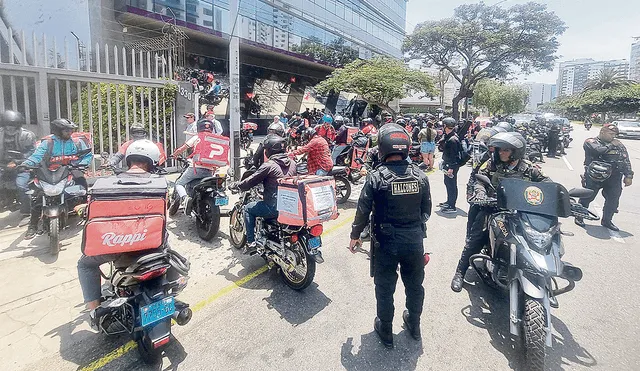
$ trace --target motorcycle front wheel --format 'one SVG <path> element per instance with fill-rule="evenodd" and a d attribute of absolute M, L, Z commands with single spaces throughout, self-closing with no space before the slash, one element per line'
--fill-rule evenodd
<path fill-rule="evenodd" d="M 49 237 L 50 253 L 53 255 L 57 255 L 59 252 L 59 242 L 60 244 L 59 235 L 60 230 L 59 225 L 59 218 L 50 218 L 48 222 L 49 224 Z"/>
<path fill-rule="evenodd" d="M 209 241 L 215 237 L 219 229 L 220 219 L 220 211 L 219 206 L 215 205 L 215 200 L 212 198 L 207 198 L 200 201 L 199 208 L 196 219 L 196 227 L 199 237 L 206 241 Z"/>
<path fill-rule="evenodd" d="M 341 204 L 345 203 L 349 198 L 351 194 L 351 186 L 349 180 L 344 177 L 340 176 L 335 176 L 336 192 L 336 203 Z"/>
<path fill-rule="evenodd" d="M 230 231 L 229 235 L 231 244 L 238 249 L 242 248 L 246 242 L 246 234 L 243 215 L 242 214 L 239 207 L 234 207 L 231 213 L 230 218 Z"/>
<path fill-rule="evenodd" d="M 293 244 L 288 248 L 285 251 L 287 255 L 287 260 L 295 262 L 297 264 L 290 270 L 280 267 L 280 274 L 286 285 L 295 290 L 302 290 L 308 287 L 313 281 L 315 274 L 316 266 L 316 262 L 310 255 L 306 253 L 304 246 L 298 241 L 297 243 Z"/>
<path fill-rule="evenodd" d="M 544 305 L 539 301 L 529 297 L 525 297 L 524 303 L 522 327 L 525 365 L 524 369 L 531 371 L 544 371 L 546 346 L 546 315 Z"/>

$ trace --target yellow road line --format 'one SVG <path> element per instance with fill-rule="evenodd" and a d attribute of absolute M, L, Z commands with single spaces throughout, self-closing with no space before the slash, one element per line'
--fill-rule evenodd
<path fill-rule="evenodd" d="M 248 274 L 242 278 L 221 289 L 207 298 L 197 303 L 191 307 L 194 313 L 201 310 L 215 301 L 250 281 L 268 270 L 268 266 L 265 264 L 256 270 Z M 121 357 L 130 351 L 137 348 L 137 343 L 132 340 L 125 344 L 86 366 L 79 369 L 79 371 L 96 371 L 113 361 Z M 331 226 L 324 231 L 325 234 L 329 234 L 344 226 L 353 220 L 354 213 L 346 213 L 342 216 L 346 216 L 343 220 Z"/>

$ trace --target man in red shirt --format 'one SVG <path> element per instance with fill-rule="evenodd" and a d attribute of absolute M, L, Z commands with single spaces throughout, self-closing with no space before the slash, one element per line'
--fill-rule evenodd
<path fill-rule="evenodd" d="M 332 161 L 327 141 L 322 137 L 317 134 L 315 128 L 307 128 L 303 135 L 310 139 L 309 140 L 308 144 L 290 153 L 289 156 L 294 157 L 301 154 L 307 153 L 307 168 L 309 174 L 323 175 L 327 175 L 333 166 L 333 161 Z"/>
<path fill-rule="evenodd" d="M 324 138 L 330 144 L 334 142 L 336 137 L 336 131 L 332 124 L 334 119 L 329 115 L 324 115 L 322 119 L 322 124 L 316 129 L 319 136 Z"/>

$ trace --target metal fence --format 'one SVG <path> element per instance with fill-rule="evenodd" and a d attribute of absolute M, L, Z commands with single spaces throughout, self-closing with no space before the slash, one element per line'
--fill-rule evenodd
<path fill-rule="evenodd" d="M 117 46 L 101 45 L 86 46 L 77 39 L 70 46 L 66 38 L 60 45 L 56 39 L 47 39 L 46 35 L 26 37 L 24 32 L 17 33 L 0 23 L 0 89 L 0 110 L 13 109 L 24 113 L 30 129 L 42 137 L 50 133 L 49 122 L 58 117 L 68 118 L 80 125 L 78 130 L 92 133 L 95 153 L 116 152 L 120 144 L 128 139 L 130 123 L 139 122 L 147 126 L 150 138 L 163 144 L 168 153 L 176 147 L 176 136 L 175 94 L 178 88 L 172 81 L 174 66 L 166 53 L 140 51 Z"/>

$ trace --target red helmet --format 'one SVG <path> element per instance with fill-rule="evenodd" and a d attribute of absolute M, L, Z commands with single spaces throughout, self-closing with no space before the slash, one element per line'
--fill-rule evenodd
<path fill-rule="evenodd" d="M 207 73 L 206 75 L 207 81 L 208 83 L 212 83 L 214 80 L 214 75 L 211 73 Z"/>

